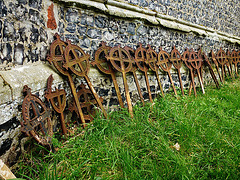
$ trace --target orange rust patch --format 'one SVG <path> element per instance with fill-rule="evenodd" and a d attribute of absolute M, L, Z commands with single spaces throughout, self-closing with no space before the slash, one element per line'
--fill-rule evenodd
<path fill-rule="evenodd" d="M 53 30 L 57 28 L 56 19 L 55 21 L 53 7 L 53 2 L 48 8 L 48 16 L 47 27 Z"/>

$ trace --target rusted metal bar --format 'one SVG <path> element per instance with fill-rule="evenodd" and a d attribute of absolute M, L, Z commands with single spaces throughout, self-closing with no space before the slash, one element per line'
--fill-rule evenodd
<path fill-rule="evenodd" d="M 94 66 L 97 66 L 99 70 L 106 74 L 112 75 L 111 76 L 116 92 L 119 103 L 122 108 L 124 108 L 124 105 L 119 88 L 116 78 L 116 76 L 113 68 L 112 67 L 111 63 L 107 61 L 106 56 L 108 56 L 109 52 L 111 48 L 110 46 L 106 46 L 106 44 L 105 42 L 101 42 L 101 46 L 99 47 L 95 53 L 95 60 L 90 63 Z"/>
<path fill-rule="evenodd" d="M 93 119 L 94 114 L 95 116 L 95 111 L 94 107 L 97 106 L 98 103 L 97 102 L 93 96 L 92 92 L 88 89 L 86 87 L 82 82 L 79 87 L 80 88 L 77 93 L 78 98 L 83 112 L 84 114 L 85 121 L 91 122 Z M 69 107 L 68 109 L 72 112 L 74 111 L 74 112 L 78 113 L 76 105 L 74 101 Z M 99 97 L 100 101 L 103 102 L 103 98 Z"/>
<path fill-rule="evenodd" d="M 238 72 L 238 63 L 240 63 L 240 50 L 238 50 L 237 53 L 237 65 L 236 63 L 237 70 Z"/>
<path fill-rule="evenodd" d="M 188 93 L 190 97 L 193 87 L 193 81 L 191 81 L 190 84 L 189 89 L 189 93 Z M 193 71 L 194 80 L 197 76 L 198 78 L 197 72 L 194 68 Z"/>
<path fill-rule="evenodd" d="M 64 135 L 68 134 L 67 133 L 67 130 L 64 119 L 64 115 L 63 112 L 66 106 L 66 93 L 64 89 L 57 89 L 54 91 L 52 91 L 52 88 L 51 88 L 53 80 L 54 80 L 52 75 L 51 74 L 48 78 L 47 83 L 47 90 L 45 92 L 45 96 L 47 100 L 51 102 L 51 104 L 55 111 L 59 113 L 60 114 L 60 118 L 62 130 Z M 56 100 L 58 101 L 55 101 Z"/>
<path fill-rule="evenodd" d="M 162 94 L 163 97 L 164 95 L 163 89 L 162 87 L 158 72 L 159 70 L 159 66 L 157 66 L 158 56 L 157 52 L 153 49 L 152 48 L 149 44 L 148 46 L 147 53 L 147 63 L 152 70 L 153 72 L 154 70 L 157 79 L 160 90 Z"/>
<path fill-rule="evenodd" d="M 12 179 L 14 179 L 18 180 L 17 179 L 16 177 L 6 164 L 4 163 L 2 159 L 0 159 L 0 179 L 7 180 Z"/>
<path fill-rule="evenodd" d="M 189 89 L 189 95 L 191 95 L 191 88 L 192 90 L 191 86 L 193 87 L 194 91 L 194 95 L 197 96 L 196 89 L 194 81 L 194 73 L 193 68 L 189 62 L 188 59 L 189 61 L 190 54 L 189 49 L 188 51 L 187 47 L 182 56 L 182 59 L 185 64 L 189 70 L 190 72 L 191 81 Z"/>
<path fill-rule="evenodd" d="M 227 65 L 229 74 L 231 77 L 232 79 L 233 77 L 233 71 L 232 66 L 233 62 L 232 61 L 231 53 L 228 49 L 226 55 L 227 61 Z"/>
<path fill-rule="evenodd" d="M 83 127 L 85 127 L 86 126 L 84 118 L 80 104 L 78 100 L 76 91 L 74 83 L 69 71 L 64 68 L 63 65 L 64 60 L 65 62 L 64 52 L 67 45 L 67 43 L 61 40 L 59 35 L 57 33 L 55 34 L 56 40 L 53 41 L 50 47 L 50 53 L 47 58 L 47 59 L 51 65 L 52 63 L 56 69 L 62 74 L 68 77 L 69 82 L 73 97 L 76 104 L 77 106 L 79 116 L 80 114 L 80 119 L 82 123 Z"/>
<path fill-rule="evenodd" d="M 129 111 L 131 117 L 133 118 L 133 112 L 131 100 L 129 92 L 129 90 L 126 77 L 126 73 L 132 70 L 132 61 L 130 56 L 128 52 L 124 49 L 120 47 L 120 45 L 118 46 L 114 46 L 116 47 L 111 48 L 109 55 L 109 56 L 106 57 L 111 63 L 114 68 L 118 71 L 122 73 L 124 83 L 125 91 L 126 98 Z"/>
<path fill-rule="evenodd" d="M 198 55 L 198 56 L 201 61 L 200 62 L 201 64 L 199 69 L 200 75 L 202 81 L 203 83 L 203 68 L 202 68 L 204 63 L 203 62 L 203 58 L 201 46 L 200 45 L 198 52 L 197 51 Z"/>
<path fill-rule="evenodd" d="M 135 83 L 137 87 L 138 93 L 141 101 L 144 107 L 145 103 L 144 100 L 140 87 L 137 77 L 136 73 L 137 69 L 137 67 L 133 65 L 135 64 L 134 60 L 135 62 L 135 52 L 133 48 L 126 46 L 123 48 L 130 53 L 129 54 L 131 57 L 132 62 L 133 60 L 132 68 L 131 72 L 133 73 L 133 78 L 134 76 Z"/>
<path fill-rule="evenodd" d="M 69 69 L 75 74 L 78 76 L 83 77 L 84 77 L 87 83 L 89 88 L 94 96 L 98 104 L 102 111 L 104 116 L 107 118 L 107 114 L 91 82 L 88 76 L 89 68 L 90 70 L 90 65 L 89 61 L 90 55 L 86 54 L 79 46 L 71 44 L 71 41 L 69 40 L 67 41 L 68 45 L 65 49 L 65 54 L 64 52 L 65 58 L 65 62 L 63 66 L 68 70 Z"/>
<path fill-rule="evenodd" d="M 144 48 L 143 48 L 141 43 L 139 43 L 139 47 L 136 49 L 135 54 L 135 62 L 137 66 L 139 69 L 140 70 L 144 72 L 146 84 L 149 96 L 150 103 L 151 102 L 153 102 L 149 83 L 148 75 L 147 73 L 149 68 L 148 68 L 146 63 L 147 59 L 147 50 Z"/>
<path fill-rule="evenodd" d="M 211 64 L 206 54 L 204 52 L 200 54 L 202 56 L 203 62 L 205 65 L 206 66 L 207 66 L 212 77 L 215 83 L 217 88 L 220 88 L 220 86 L 215 74 Z"/>
<path fill-rule="evenodd" d="M 176 68 L 178 72 L 178 76 L 180 84 L 180 88 L 181 88 L 182 95 L 184 95 L 183 85 L 182 81 L 181 74 L 180 70 L 182 66 L 181 54 L 180 53 L 175 47 L 174 45 L 172 52 L 171 50 L 171 56 L 170 60 L 175 68 Z"/>
<path fill-rule="evenodd" d="M 23 121 L 19 122 L 21 123 L 21 131 L 25 133 L 29 136 L 32 136 L 36 141 L 45 146 L 49 146 L 51 147 L 52 138 L 53 134 L 53 129 L 51 120 L 50 115 L 51 115 L 50 111 L 41 100 L 40 98 L 35 95 L 31 94 L 31 90 L 26 84 L 23 88 L 23 92 L 25 95 L 22 106 L 22 111 Z"/>
<path fill-rule="evenodd" d="M 160 48 L 160 51 L 158 55 L 158 60 L 157 65 L 161 67 L 164 71 L 168 73 L 169 78 L 174 91 L 174 94 L 177 95 L 177 93 L 175 88 L 174 83 L 172 79 L 172 77 L 170 73 L 170 72 L 172 65 L 172 64 L 169 59 L 170 59 L 170 55 L 165 51 L 161 49 L 163 48 Z"/>
<path fill-rule="evenodd" d="M 238 53 L 238 51 L 237 53 L 234 49 L 231 54 L 233 65 L 234 63 L 235 69 L 235 73 L 238 78 L 238 67 L 237 67 L 240 57 Z"/>

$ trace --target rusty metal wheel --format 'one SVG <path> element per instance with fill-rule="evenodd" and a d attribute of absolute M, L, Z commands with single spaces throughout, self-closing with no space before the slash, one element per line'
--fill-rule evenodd
<path fill-rule="evenodd" d="M 65 62 L 63 66 L 67 69 L 69 69 L 75 74 L 81 77 L 87 75 L 89 71 L 90 67 L 90 65 L 89 61 L 90 55 L 86 54 L 79 46 L 71 44 L 71 41 L 69 40 L 67 41 L 68 45 L 65 49 Z"/>
<path fill-rule="evenodd" d="M 120 47 L 120 45 L 112 48 L 111 48 L 110 52 L 108 57 L 107 57 L 110 61 L 112 65 L 117 71 L 122 72 L 127 72 L 131 71 L 132 67 L 132 63 L 133 63 L 129 54 L 126 50 Z"/>
<path fill-rule="evenodd" d="M 50 53 L 47 57 L 47 59 L 51 65 L 52 62 L 53 64 L 57 70 L 61 73 L 65 75 L 67 75 L 69 74 L 67 70 L 63 67 L 63 63 L 65 58 L 64 56 L 64 52 L 67 45 L 67 43 L 61 40 L 59 35 L 57 33 L 55 34 L 56 40 L 53 41 L 50 47 Z"/>
<path fill-rule="evenodd" d="M 53 131 L 52 124 L 50 116 L 50 111 L 41 100 L 40 98 L 35 95 L 31 94 L 31 90 L 28 86 L 24 85 L 23 92 L 27 94 L 24 99 L 23 101 L 22 108 L 23 122 L 21 122 L 21 131 L 26 133 L 29 136 L 31 136 L 42 145 L 51 145 L 52 135 L 53 137 Z"/>

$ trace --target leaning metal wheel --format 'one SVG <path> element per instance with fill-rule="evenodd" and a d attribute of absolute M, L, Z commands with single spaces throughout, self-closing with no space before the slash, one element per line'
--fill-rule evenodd
<path fill-rule="evenodd" d="M 46 107 L 42 101 L 35 95 L 31 94 L 31 89 L 26 86 L 25 84 L 23 91 L 23 92 L 27 94 L 24 99 L 23 101 L 22 108 L 23 122 L 21 122 L 22 128 L 21 126 L 21 131 L 26 133 L 29 136 L 33 136 L 36 141 L 43 145 L 50 145 L 52 140 L 53 132 L 52 124 L 50 116 L 50 110 L 46 108 Z"/>

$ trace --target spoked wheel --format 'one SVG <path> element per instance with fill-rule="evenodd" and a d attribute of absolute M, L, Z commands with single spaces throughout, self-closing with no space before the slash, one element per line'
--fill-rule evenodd
<path fill-rule="evenodd" d="M 171 76 L 170 72 L 172 65 L 172 63 L 170 61 L 170 55 L 165 51 L 161 49 L 163 48 L 160 48 L 160 51 L 158 55 L 158 60 L 157 65 L 159 65 L 164 71 L 168 73 L 169 78 L 174 91 L 174 94 L 177 95 L 176 89 L 175 88 L 174 83 Z"/>
<path fill-rule="evenodd" d="M 22 128 L 21 126 L 21 131 L 26 133 L 29 137 L 31 135 L 35 140 L 41 144 L 47 146 L 45 145 L 51 146 L 52 139 L 53 133 L 53 129 L 51 120 L 50 115 L 50 110 L 46 108 L 46 107 L 42 101 L 35 95 L 31 94 L 31 89 L 27 86 L 25 84 L 23 91 L 23 92 L 27 94 L 24 99 L 23 101 L 22 108 L 23 122 L 21 122 Z"/>
<path fill-rule="evenodd" d="M 123 100 L 122 99 L 118 84 L 117 83 L 115 72 L 110 62 L 108 62 L 106 58 L 109 54 L 111 48 L 110 46 L 106 46 L 106 43 L 104 42 L 102 42 L 100 47 L 99 47 L 95 53 L 95 60 L 92 62 L 90 63 L 94 66 L 97 66 L 99 70 L 106 74 L 107 74 L 111 75 L 116 92 L 120 106 L 123 108 L 124 108 Z"/>
<path fill-rule="evenodd" d="M 150 103 L 151 102 L 153 102 L 151 93 L 150 86 L 149 82 L 148 75 L 147 73 L 149 68 L 148 69 L 146 62 L 147 64 L 147 50 L 144 48 L 143 48 L 141 43 L 140 43 L 138 48 L 136 49 L 135 54 L 135 61 L 137 66 L 140 70 L 144 72 L 145 76 L 145 79 L 148 92 L 149 96 Z"/>
<path fill-rule="evenodd" d="M 173 49 L 171 52 L 171 56 L 170 60 L 175 68 L 176 68 L 178 72 L 178 76 L 180 84 L 180 88 L 181 88 L 182 95 L 184 95 L 183 85 L 181 77 L 181 73 L 180 70 L 182 65 L 182 61 L 180 52 L 175 48 L 175 45 Z"/>
<path fill-rule="evenodd" d="M 132 105 L 130 97 L 129 90 L 126 77 L 126 73 L 132 70 L 132 63 L 131 57 L 128 52 L 124 49 L 120 47 L 120 45 L 112 48 L 111 49 L 108 57 L 107 58 L 111 63 L 114 68 L 118 71 L 122 73 L 124 83 L 126 98 L 129 111 L 129 112 L 132 118 L 133 116 L 133 112 Z"/>

